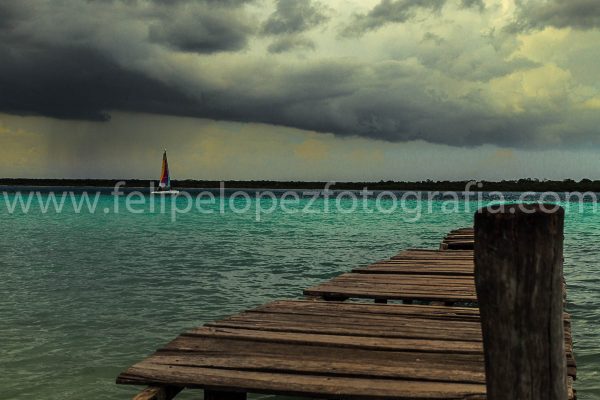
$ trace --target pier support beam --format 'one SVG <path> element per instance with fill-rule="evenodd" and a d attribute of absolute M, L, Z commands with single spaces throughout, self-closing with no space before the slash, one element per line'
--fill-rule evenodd
<path fill-rule="evenodd" d="M 179 387 L 169 386 L 150 386 L 135 396 L 132 400 L 172 400 L 183 388 Z"/>
<path fill-rule="evenodd" d="M 247 394 L 243 392 L 232 392 L 222 391 L 208 390 L 204 390 L 204 400 L 247 400 Z"/>
<path fill-rule="evenodd" d="M 536 205 L 506 205 L 479 210 L 475 216 L 475 280 L 481 315 L 485 357 L 487 396 L 488 400 L 563 400 L 567 398 L 567 383 L 563 320 L 563 288 L 562 261 L 564 209 L 551 204 Z"/>

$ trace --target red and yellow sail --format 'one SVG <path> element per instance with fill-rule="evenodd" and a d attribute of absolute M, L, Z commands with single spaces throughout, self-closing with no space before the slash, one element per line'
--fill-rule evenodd
<path fill-rule="evenodd" d="M 166 150 L 165 150 L 163 154 L 162 167 L 160 180 L 159 185 L 160 188 L 167 189 L 167 191 L 170 187 L 170 179 Z"/>

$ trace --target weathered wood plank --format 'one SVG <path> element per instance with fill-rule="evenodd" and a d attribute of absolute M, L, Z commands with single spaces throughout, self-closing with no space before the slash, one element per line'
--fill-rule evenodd
<path fill-rule="evenodd" d="M 357 268 L 352 270 L 353 273 L 376 274 L 412 274 L 419 273 L 423 275 L 465 275 L 472 276 L 474 273 L 473 268 L 453 268 L 430 266 L 404 266 L 382 265 L 375 265 L 363 268 Z"/>
<path fill-rule="evenodd" d="M 339 281 L 347 281 L 354 280 L 362 282 L 375 282 L 406 283 L 413 282 L 426 284 L 430 286 L 444 286 L 450 284 L 464 284 L 474 286 L 474 277 L 472 276 L 453 275 L 447 276 L 424 276 L 420 274 L 404 274 L 401 276 L 381 276 L 377 274 L 364 274 L 346 273 L 336 277 L 328 282 Z"/>
<path fill-rule="evenodd" d="M 181 335 L 156 353 L 174 353 L 197 352 L 217 355 L 266 356 L 281 356 L 306 357 L 317 360 L 342 361 L 355 360 L 363 360 L 367 364 L 371 362 L 377 363 L 390 361 L 392 358 L 398 362 L 420 362 L 425 366 L 431 364 L 435 366 L 446 361 L 452 366 L 465 364 L 466 367 L 479 369 L 483 368 L 483 353 L 455 353 L 421 352 L 414 349 L 406 350 L 361 348 L 356 346 L 335 346 L 326 344 L 310 343 L 301 343 L 297 342 L 292 345 L 284 341 L 252 341 L 242 337 L 235 337 L 227 338 L 219 337 L 191 336 Z M 373 374 L 378 374 L 374 370 Z"/>
<path fill-rule="evenodd" d="M 417 262 L 402 260 L 383 260 L 370 264 L 361 266 L 356 268 L 363 268 L 373 266 L 403 267 L 432 267 L 454 269 L 473 269 L 474 265 L 473 261 L 463 262 L 434 262 L 423 260 L 425 261 L 415 261 Z"/>
<path fill-rule="evenodd" d="M 444 252 L 450 252 L 462 250 L 472 250 L 474 247 L 474 229 L 461 229 L 459 230 L 454 230 L 449 233 L 445 236 L 440 244 L 440 250 Z"/>
<path fill-rule="evenodd" d="M 453 261 L 462 262 L 471 261 L 474 257 L 471 255 L 458 256 L 456 255 L 450 256 L 442 254 L 431 255 L 431 253 L 426 255 L 415 255 L 401 254 L 394 256 L 390 257 L 391 260 L 396 260 L 417 261 L 421 260 L 440 261 Z M 447 253 L 445 251 L 440 253 Z"/>
<path fill-rule="evenodd" d="M 465 361 L 451 360 L 445 361 L 443 356 L 420 358 L 412 352 L 397 353 L 383 357 L 374 358 L 369 356 L 358 358 L 359 354 L 355 352 L 347 352 L 347 356 L 355 358 L 343 359 L 335 354 L 327 353 L 328 358 L 321 354 L 302 354 L 297 351 L 293 353 L 293 357 L 283 352 L 276 354 L 238 354 L 227 351 L 219 352 L 208 350 L 204 352 L 197 351 L 191 352 L 170 352 L 164 351 L 158 352 L 146 360 L 152 364 L 163 365 L 196 367 L 258 372 L 271 372 L 291 374 L 304 374 L 346 377 L 406 379 L 441 382 L 470 383 L 485 383 L 485 373 L 482 360 L 469 360 Z"/>
<path fill-rule="evenodd" d="M 425 301 L 436 300 L 448 302 L 473 302 L 477 299 L 474 289 L 465 290 L 457 289 L 452 291 L 446 290 L 440 286 L 438 290 L 424 289 L 413 286 L 405 286 L 397 285 L 394 287 L 379 287 L 375 284 L 369 286 L 361 285 L 332 285 L 324 284 L 312 288 L 304 289 L 304 295 L 321 296 L 376 299 L 378 298 L 400 300 L 421 300 Z"/>
<path fill-rule="evenodd" d="M 481 335 L 479 323 L 476 327 L 458 327 L 452 328 L 443 324 L 417 323 L 420 321 L 412 321 L 402 324 L 378 324 L 374 321 L 372 326 L 358 325 L 350 323 L 334 322 L 327 323 L 322 321 L 303 321 L 266 319 L 232 318 L 208 324 L 206 326 L 265 330 L 274 331 L 305 333 L 316 333 L 334 335 L 397 338 L 410 338 L 454 340 L 458 339 L 466 341 L 481 341 Z"/>
<path fill-rule="evenodd" d="M 428 318 L 452 318 L 456 317 L 465 318 L 479 318 L 479 309 L 472 307 L 440 307 L 425 305 L 392 305 L 384 306 L 365 303 L 326 302 L 318 301 L 318 302 L 299 300 L 282 300 L 268 303 L 249 311 L 258 312 L 264 311 L 273 312 L 288 312 L 299 311 L 313 313 L 327 313 L 323 315 L 330 315 L 331 312 L 358 313 L 364 317 L 373 316 L 399 315 L 404 316 L 408 315 L 425 316 Z"/>
<path fill-rule="evenodd" d="M 334 347 L 344 347 L 381 350 L 409 350 L 427 352 L 466 353 L 479 353 L 483 350 L 481 342 L 458 340 L 417 339 L 409 338 L 396 338 L 353 336 L 334 335 L 292 332 L 279 332 L 244 329 L 212 327 L 194 328 L 181 336 L 245 339 L 249 341 L 266 342 L 275 342 L 293 344 L 303 344 L 326 345 Z"/>
<path fill-rule="evenodd" d="M 413 350 L 430 351 L 453 352 L 457 349 L 449 343 L 446 347 L 440 349 L 438 340 L 453 341 L 460 337 L 459 348 L 464 349 L 465 341 L 472 340 L 476 346 L 471 346 L 471 350 L 478 348 L 477 344 L 481 342 L 481 337 L 472 336 L 469 338 L 460 334 L 450 339 L 442 337 L 442 333 L 434 335 L 425 336 L 417 331 L 406 328 L 406 332 L 401 333 L 396 336 L 392 334 L 375 336 L 358 332 L 342 332 L 338 330 L 330 333 L 325 329 L 315 329 L 309 326 L 302 328 L 290 328 L 284 325 L 279 325 L 263 323 L 251 326 L 246 322 L 233 323 L 217 322 L 212 325 L 216 329 L 226 330 L 226 335 L 212 335 L 216 338 L 221 338 L 267 342 L 295 344 L 305 345 L 307 336 L 318 335 L 313 345 L 360 348 L 364 345 L 368 348 L 395 350 L 410 350 L 410 346 L 415 346 Z M 186 335 L 192 337 L 203 336 L 205 327 L 200 330 L 192 330 Z M 572 365 L 572 349 L 566 350 L 567 364 Z M 194 344 L 181 339 L 178 344 L 183 346 L 186 342 L 188 346 Z M 374 339 L 385 339 L 381 341 L 368 341 L 369 338 Z M 396 341 L 383 341 L 386 339 L 400 339 Z M 181 350 L 190 350 L 186 346 Z M 236 336 L 236 332 L 242 334 Z"/>
<path fill-rule="evenodd" d="M 444 326 L 450 329 L 471 329 L 480 331 L 480 321 L 477 315 L 462 316 L 451 312 L 445 313 L 419 313 L 418 311 L 402 313 L 377 313 L 369 314 L 342 309 L 335 307 L 330 310 L 325 310 L 318 308 L 286 308 L 282 307 L 279 311 L 273 308 L 253 310 L 223 319 L 220 321 L 237 320 L 263 320 L 276 321 L 282 323 L 296 321 L 321 324 L 348 324 L 357 328 L 363 326 L 367 328 L 385 327 L 397 327 L 409 324 L 423 326 Z"/>
<path fill-rule="evenodd" d="M 260 372 L 181 366 L 171 366 L 159 365 L 144 361 L 121 375 L 121 383 L 142 384 L 149 381 L 162 380 L 199 388 L 208 387 L 227 391 L 246 390 L 259 393 L 283 393 L 300 396 L 372 400 L 387 399 L 460 399 L 475 395 L 483 396 L 485 392 L 485 384 L 454 383 L 392 379 L 369 379 L 354 377 L 344 377 Z"/>

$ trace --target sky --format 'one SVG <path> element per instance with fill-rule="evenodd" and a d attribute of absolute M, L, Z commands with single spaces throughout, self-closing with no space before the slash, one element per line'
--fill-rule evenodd
<path fill-rule="evenodd" d="M 163 148 L 168 149 L 172 179 L 380 180 L 562 178 L 600 178 L 600 2 L 596 0 L 46 0 L 0 0 L 0 177 L 158 178 Z"/>

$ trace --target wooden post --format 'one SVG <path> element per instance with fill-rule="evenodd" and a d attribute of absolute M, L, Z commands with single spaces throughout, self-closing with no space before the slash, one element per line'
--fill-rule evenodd
<path fill-rule="evenodd" d="M 485 358 L 487 393 L 488 400 L 563 400 L 567 399 L 566 357 L 564 348 L 562 259 L 564 210 L 556 205 L 536 205 L 507 205 L 479 210 L 475 216 L 475 279 L 481 316 Z"/>

